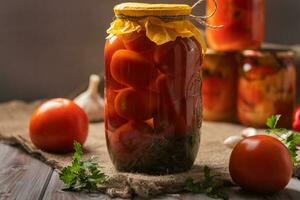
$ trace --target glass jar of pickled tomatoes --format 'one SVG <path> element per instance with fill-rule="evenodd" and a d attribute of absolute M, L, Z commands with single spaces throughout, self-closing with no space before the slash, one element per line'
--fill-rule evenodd
<path fill-rule="evenodd" d="M 267 49 L 262 49 L 260 50 L 247 50 L 243 52 L 243 62 L 240 69 L 238 88 L 238 118 L 241 123 L 248 126 L 259 127 L 265 127 L 266 120 L 272 115 L 279 114 L 281 115 L 280 126 L 290 128 L 292 121 L 292 115 L 295 103 L 296 77 L 296 72 L 293 60 L 294 53 L 289 50 Z"/>
<path fill-rule="evenodd" d="M 213 16 L 208 19 L 208 23 L 212 25 L 223 25 L 222 28 L 215 29 L 207 28 L 206 31 L 207 41 L 210 48 L 221 51 L 241 50 L 248 49 L 254 49 L 259 48 L 263 40 L 264 34 L 264 20 L 265 14 L 264 10 L 265 6 L 265 0 L 217 0 L 218 8 L 214 16 Z M 207 15 L 211 14 L 214 10 L 215 6 L 214 1 L 210 0 L 211 1 L 207 1 Z"/>
<path fill-rule="evenodd" d="M 239 54 L 235 52 L 220 52 L 209 49 L 206 53 L 205 59 L 202 66 L 202 88 L 203 110 L 203 116 L 204 120 L 215 121 L 228 121 L 230 122 L 235 121 L 236 111 L 236 95 L 238 74 L 239 62 L 238 63 Z"/>
<path fill-rule="evenodd" d="M 201 98 L 200 94 L 201 82 L 200 67 L 204 50 L 204 44 L 199 30 L 188 20 L 181 18 L 191 13 L 191 7 L 187 5 L 159 4 L 123 3 L 114 7 L 116 18 L 108 30 L 109 35 L 104 49 L 105 59 L 105 131 L 108 150 L 112 161 L 117 170 L 135 172 L 141 172 L 153 174 L 162 174 L 180 172 L 190 169 L 196 157 L 200 141 L 201 113 Z"/>

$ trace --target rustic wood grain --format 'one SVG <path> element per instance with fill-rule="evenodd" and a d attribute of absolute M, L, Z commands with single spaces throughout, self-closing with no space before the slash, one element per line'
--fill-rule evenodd
<path fill-rule="evenodd" d="M 242 190 L 238 187 L 232 187 L 227 189 L 228 193 L 229 193 L 230 199 L 243 200 L 241 199 L 261 200 L 296 200 L 300 199 L 300 181 L 295 178 L 292 178 L 287 187 L 282 191 L 272 195 L 261 195 L 255 194 L 248 192 L 246 192 Z"/>
<path fill-rule="evenodd" d="M 229 195 L 230 199 L 237 200 L 243 200 L 247 199 L 256 200 L 296 200 L 300 199 L 300 181 L 295 178 L 292 178 L 286 189 L 280 192 L 273 195 L 260 195 L 246 192 L 242 190 L 238 187 L 229 187 L 225 189 Z M 63 186 L 64 187 L 63 183 L 59 179 L 58 174 L 55 170 L 50 181 L 47 188 L 43 199 L 46 200 L 50 199 L 63 200 L 80 200 L 87 199 L 92 200 L 97 199 L 104 200 L 112 199 L 106 195 L 102 194 L 90 194 L 84 193 L 66 192 L 62 191 Z M 153 200 L 199 200 L 197 199 L 206 200 L 210 200 L 212 199 L 203 194 L 169 194 L 150 198 Z M 135 200 L 142 200 L 143 198 L 136 197 Z"/>
<path fill-rule="evenodd" d="M 47 181 L 47 177 L 51 175 L 53 171 L 51 167 L 50 167 L 38 160 L 33 158 L 23 151 L 13 147 L 0 143 L 0 199 L 3 200 L 17 199 L 24 200 L 35 200 L 39 199 L 43 192 L 43 187 Z"/>
<path fill-rule="evenodd" d="M 44 195 L 43 199 L 46 200 L 50 199 L 61 200 L 82 200 L 86 199 L 93 200 L 106 200 L 111 199 L 111 198 L 104 194 L 99 193 L 95 193 L 87 194 L 89 193 L 70 192 L 65 192 L 61 190 L 64 188 L 64 184 L 59 180 L 58 172 L 54 171 L 51 178 L 47 188 Z"/>
<path fill-rule="evenodd" d="M 300 199 L 300 181 L 295 178 L 293 178 L 285 189 L 282 191 L 272 195 L 263 195 L 255 194 L 243 191 L 238 187 L 229 187 L 225 189 L 229 195 L 229 199 L 232 200 L 263 200 L 296 200 Z M 171 195 L 166 195 L 161 197 L 153 198 L 156 200 L 199 200 L 197 199 L 206 200 L 210 200 L 212 199 L 208 197 L 203 194 L 175 194 Z"/>

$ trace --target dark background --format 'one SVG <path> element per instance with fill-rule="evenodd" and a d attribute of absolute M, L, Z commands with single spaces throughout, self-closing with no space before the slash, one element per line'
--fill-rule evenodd
<path fill-rule="evenodd" d="M 92 73 L 100 73 L 103 69 L 103 47 L 106 35 L 105 31 L 112 20 L 113 16 L 112 6 L 123 1 L 103 0 L 51 0 L 47 1 L 37 0 L 0 0 L 0 101 L 7 101 L 13 99 L 21 99 L 29 101 L 35 99 L 61 96 L 65 96 L 73 91 L 88 80 L 88 76 Z M 294 0 L 266 0 L 266 28 L 265 41 L 270 42 L 284 44 L 300 44 L 300 1 Z M 172 0 L 158 1 L 143 0 L 148 2 L 175 3 L 187 3 L 191 5 L 196 1 Z M 194 14 L 203 14 L 203 6 L 197 10 Z"/>

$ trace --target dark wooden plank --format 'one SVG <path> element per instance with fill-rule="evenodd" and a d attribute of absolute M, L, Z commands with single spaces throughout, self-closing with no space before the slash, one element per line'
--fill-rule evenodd
<path fill-rule="evenodd" d="M 53 171 L 50 167 L 38 160 L 33 158 L 29 155 L 23 151 L 17 148 L 7 145 L 0 143 L 0 200 L 12 199 L 29 200 L 35 199 L 39 199 L 43 194 L 43 190 L 44 186 L 47 181 L 47 177 L 51 176 Z"/>
<path fill-rule="evenodd" d="M 294 178 L 293 178 L 288 185 L 286 189 L 280 192 L 273 195 L 261 195 L 250 193 L 243 191 L 238 187 L 231 187 L 225 189 L 228 193 L 231 200 L 245 200 L 249 199 L 254 200 L 296 200 L 300 199 L 300 181 Z M 208 197 L 203 194 L 174 194 L 170 195 L 164 195 L 159 197 L 151 198 L 154 200 L 199 200 L 197 199 L 206 200 L 210 200 L 212 199 Z"/>
<path fill-rule="evenodd" d="M 294 178 L 290 181 L 286 189 L 282 191 L 272 195 L 261 195 L 250 193 L 243 191 L 238 187 L 231 187 L 226 189 L 229 195 L 230 199 L 239 200 L 251 199 L 252 200 L 298 200 L 300 197 L 300 181 Z M 201 194 L 197 195 L 193 194 L 182 194 L 180 199 L 185 200 L 207 199 L 210 199 Z"/>
<path fill-rule="evenodd" d="M 273 195 L 259 195 L 248 193 L 242 190 L 237 187 L 231 187 L 226 189 L 229 194 L 231 200 L 232 199 L 241 200 L 245 199 L 258 200 L 266 200 L 264 199 L 271 200 L 298 200 L 300 196 L 300 181 L 296 179 L 292 179 L 286 189 L 283 191 Z M 112 199 L 107 196 L 103 194 L 88 194 L 84 193 L 64 192 L 61 189 L 64 187 L 62 182 L 59 180 L 57 172 L 53 172 L 52 176 L 47 189 L 44 196 L 44 199 L 68 200 L 77 199 L 75 200 L 91 199 L 89 200 L 98 199 Z M 212 199 L 202 194 L 168 194 L 170 195 L 165 195 L 157 197 L 151 198 L 154 200 L 197 200 L 199 199 L 208 200 Z M 141 198 L 135 198 L 137 200 Z"/>
<path fill-rule="evenodd" d="M 90 194 L 86 193 L 70 192 L 66 192 L 62 191 L 62 188 L 64 188 L 64 184 L 59 180 L 58 172 L 54 171 L 51 178 L 47 188 L 44 195 L 44 200 L 54 199 L 57 200 L 83 200 L 87 199 L 92 200 L 105 200 L 112 199 L 105 195 L 100 193 L 94 194 L 95 193 Z"/>

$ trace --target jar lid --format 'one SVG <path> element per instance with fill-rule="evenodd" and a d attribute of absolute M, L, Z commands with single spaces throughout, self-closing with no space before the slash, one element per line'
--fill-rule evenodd
<path fill-rule="evenodd" d="M 123 15 L 136 17 L 151 16 L 181 16 L 190 15 L 192 10 L 192 7 L 186 4 L 157 4 L 137 3 L 122 3 L 120 4 L 119 4 L 114 7 L 114 11 L 115 15 Z"/>
<path fill-rule="evenodd" d="M 260 48 L 262 49 L 254 50 L 244 50 L 242 53 L 243 56 L 250 57 L 261 57 L 266 56 L 275 55 L 280 58 L 294 57 L 295 56 L 295 52 L 293 50 L 286 48 Z"/>
<path fill-rule="evenodd" d="M 220 51 L 214 50 L 210 48 L 207 48 L 206 53 L 206 55 L 227 55 L 240 54 L 240 51 Z"/>

